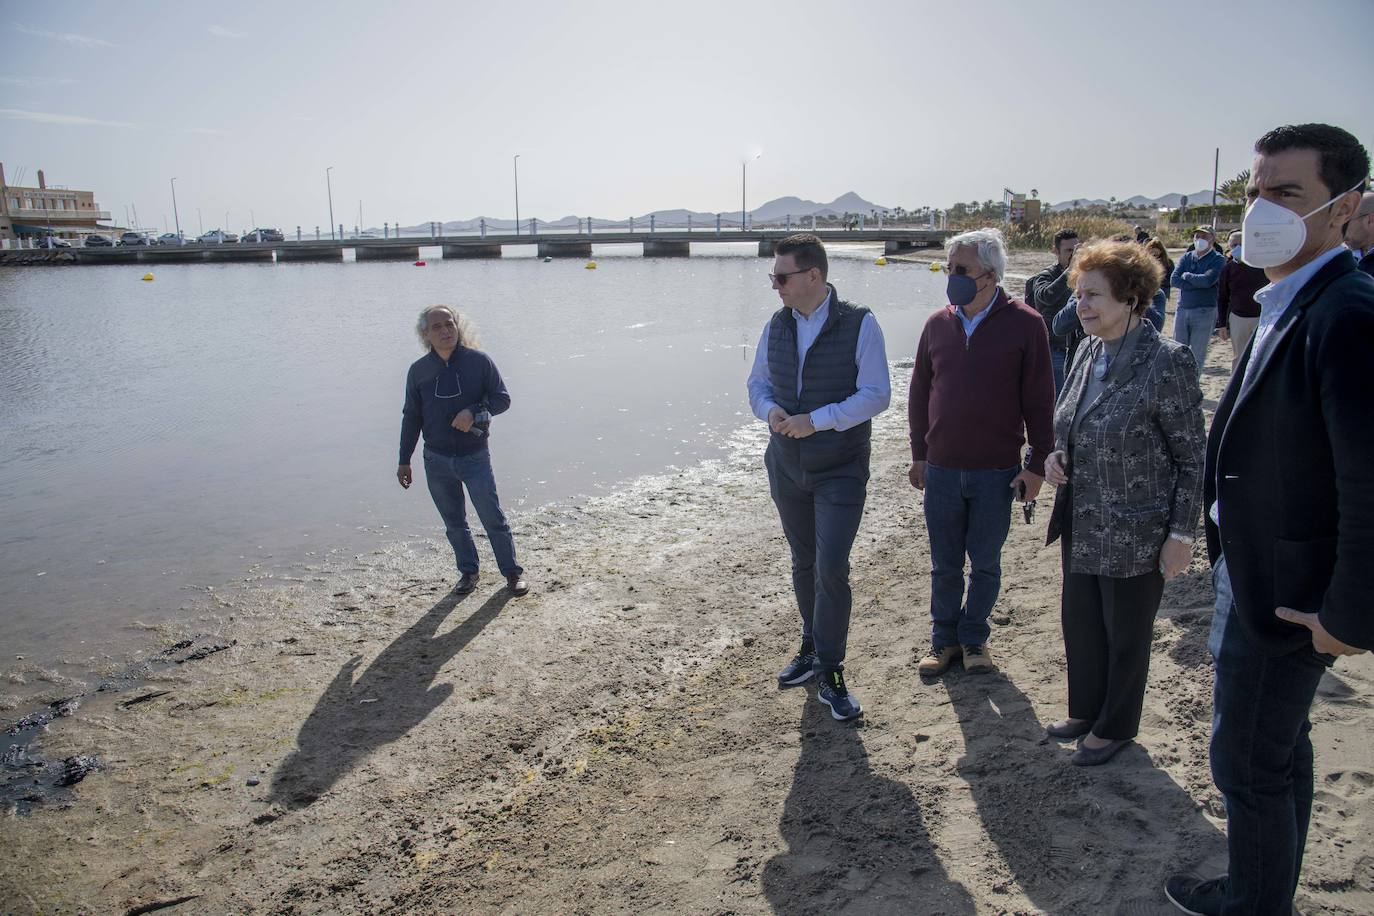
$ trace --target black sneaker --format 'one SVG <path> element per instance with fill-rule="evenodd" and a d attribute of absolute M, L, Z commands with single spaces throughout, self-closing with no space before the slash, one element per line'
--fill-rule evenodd
<path fill-rule="evenodd" d="M 1191 916 L 1216 916 L 1221 913 L 1223 899 L 1226 893 L 1228 880 L 1226 874 L 1206 881 L 1191 875 L 1175 875 L 1168 879 L 1165 886 L 1166 897 L 1177 909 Z"/>
<path fill-rule="evenodd" d="M 454 590 L 455 594 L 468 594 L 474 591 L 477 585 L 479 578 L 479 574 L 475 572 L 470 573 L 464 572 Z"/>
<path fill-rule="evenodd" d="M 814 677 L 815 651 L 804 645 L 797 655 L 778 673 L 777 678 L 780 685 L 791 686 L 804 683 Z"/>
<path fill-rule="evenodd" d="M 862 708 L 858 701 L 846 688 L 841 671 L 830 671 L 823 676 L 817 695 L 819 700 L 830 708 L 833 719 L 846 722 L 862 714 Z"/>

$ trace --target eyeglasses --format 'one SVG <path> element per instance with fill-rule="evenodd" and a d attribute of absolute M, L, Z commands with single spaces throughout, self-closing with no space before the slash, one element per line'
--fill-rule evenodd
<path fill-rule="evenodd" d="M 451 369 L 447 367 L 437 375 L 435 381 L 435 397 L 441 399 L 446 399 L 458 397 L 462 394 L 461 386 L 456 369 Z M 444 388 L 452 387 L 453 393 L 440 393 L 441 381 L 447 382 L 451 378 L 451 386 L 445 383 Z"/>
<path fill-rule="evenodd" d="M 770 281 L 780 287 L 785 286 L 788 279 L 792 276 L 809 272 L 813 267 L 784 273 L 768 273 Z"/>

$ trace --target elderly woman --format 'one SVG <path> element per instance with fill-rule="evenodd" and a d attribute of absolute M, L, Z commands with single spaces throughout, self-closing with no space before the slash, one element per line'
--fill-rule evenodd
<path fill-rule="evenodd" d="M 1088 336 L 1079 348 L 1055 410 L 1055 449 L 1046 460 L 1046 481 L 1059 487 L 1049 527 L 1048 543 L 1060 538 L 1063 573 L 1061 617 L 1068 667 L 1068 717 L 1047 727 L 1050 735 L 1062 739 L 1083 738 L 1071 761 L 1084 767 L 1106 763 L 1137 735 L 1146 685 L 1153 626 L 1165 583 L 1188 567 L 1200 511 L 1205 434 L 1196 362 L 1188 346 L 1164 339 L 1143 316 L 1161 282 L 1162 266 L 1143 248 L 1135 243 L 1104 242 L 1080 250 L 1071 268 L 1079 320 Z"/>

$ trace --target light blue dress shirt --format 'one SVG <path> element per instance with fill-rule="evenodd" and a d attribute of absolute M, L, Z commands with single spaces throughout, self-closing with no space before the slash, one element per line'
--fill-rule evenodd
<path fill-rule="evenodd" d="M 993 297 L 989 304 L 971 319 L 967 317 L 962 307 L 955 307 L 955 313 L 958 317 L 964 329 L 967 338 L 971 338 L 972 334 L 991 310 L 992 305 L 1003 292 L 999 285 L 995 290 Z"/>
<path fill-rule="evenodd" d="M 844 431 L 871 419 L 888 407 L 891 399 L 891 385 L 883 335 L 872 312 L 865 315 L 860 327 L 855 356 L 857 368 L 856 392 L 843 401 L 822 406 L 810 412 L 811 421 L 816 430 Z M 776 406 L 767 359 L 770 322 L 764 325 L 747 385 L 751 408 L 757 418 L 766 422 L 770 411 Z M 808 317 L 793 309 L 797 330 L 798 366 L 797 393 L 800 393 L 805 356 L 825 325 L 833 298 L 832 294 Z"/>

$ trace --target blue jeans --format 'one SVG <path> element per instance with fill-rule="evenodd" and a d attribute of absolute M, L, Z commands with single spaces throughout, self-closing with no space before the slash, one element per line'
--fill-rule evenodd
<path fill-rule="evenodd" d="M 843 670 L 852 606 L 849 555 L 863 515 L 868 474 L 856 466 L 852 475 L 840 474 L 821 475 L 820 479 L 790 471 L 770 447 L 765 457 L 771 491 L 791 553 L 793 586 L 802 623 L 802 638 L 813 642 L 816 653 L 815 672 L 822 677 L 831 671 Z"/>
<path fill-rule="evenodd" d="M 1222 905 L 1222 914 L 1289 914 L 1300 874 L 1313 796 L 1313 753 L 1308 716 L 1319 681 L 1334 659 L 1307 647 L 1280 657 L 1268 657 L 1252 649 L 1237 617 L 1224 559 L 1213 572 L 1217 603 L 1209 645 L 1215 659 L 1214 712 L 1210 756 L 1213 779 L 1225 798 L 1229 859 L 1227 892 Z"/>
<path fill-rule="evenodd" d="M 1009 532 L 1012 496 L 1010 485 L 1020 469 L 962 471 L 946 469 L 927 463 L 924 494 L 924 510 L 932 559 L 931 599 L 932 643 L 936 649 L 954 645 L 984 645 L 991 633 L 987 620 L 999 594 L 1001 577 L 1000 554 Z M 966 602 L 964 594 L 964 567 L 966 555 L 971 565 Z"/>
<path fill-rule="evenodd" d="M 1175 341 L 1185 344 L 1192 350 L 1200 372 L 1205 362 L 1208 344 L 1215 328 L 1217 307 L 1183 308 L 1176 309 L 1173 333 Z"/>
<path fill-rule="evenodd" d="M 1065 368 L 1067 351 L 1052 345 L 1050 349 L 1056 397 L 1057 398 L 1063 387 L 1065 379 Z"/>
<path fill-rule="evenodd" d="M 446 535 L 454 551 L 459 573 L 476 573 L 479 568 L 479 558 L 468 524 L 463 490 L 464 485 L 490 541 L 500 572 L 506 576 L 523 573 L 523 568 L 517 563 L 512 533 L 499 504 L 489 451 L 485 449 L 465 456 L 449 457 L 424 449 L 425 476 L 431 496 L 445 524 Z"/>

